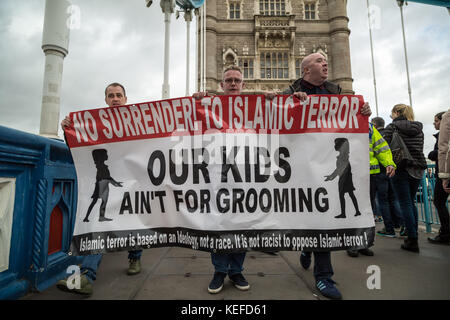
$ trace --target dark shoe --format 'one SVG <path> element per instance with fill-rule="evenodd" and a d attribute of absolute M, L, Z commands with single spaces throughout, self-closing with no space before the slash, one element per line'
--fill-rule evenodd
<path fill-rule="evenodd" d="M 345 213 L 343 213 L 337 216 L 334 217 L 336 218 L 346 218 L 346 217 Z"/>
<path fill-rule="evenodd" d="M 400 237 L 407 237 L 407 235 L 406 228 L 402 226 L 400 230 L 400 234 L 399 232 Z"/>
<path fill-rule="evenodd" d="M 306 270 L 310 267 L 311 263 L 311 253 L 307 254 L 306 253 L 302 251 L 300 255 L 300 263 L 302 267 Z"/>
<path fill-rule="evenodd" d="M 78 288 L 69 288 L 67 285 L 67 279 L 62 280 L 58 281 L 56 285 L 58 289 L 59 289 L 66 292 L 78 294 L 88 296 L 92 295 L 93 291 L 93 287 L 91 283 L 86 276 L 87 275 L 81 275 L 80 278 L 80 287 Z"/>
<path fill-rule="evenodd" d="M 113 219 L 107 218 L 103 216 L 104 217 L 100 216 L 102 217 L 99 217 L 99 222 L 109 221 L 113 221 Z"/>
<path fill-rule="evenodd" d="M 360 216 L 361 214 L 361 212 L 355 212 L 357 213 L 353 216 L 357 217 L 355 216 Z"/>
<path fill-rule="evenodd" d="M 359 253 L 358 250 L 347 250 L 347 254 L 351 257 L 358 257 Z"/>
<path fill-rule="evenodd" d="M 316 286 L 322 295 L 328 298 L 333 299 L 342 299 L 342 296 L 338 289 L 334 286 L 335 282 L 331 279 L 323 279 L 316 282 Z"/>
<path fill-rule="evenodd" d="M 216 272 L 215 271 L 214 276 L 210 283 L 208 288 L 208 292 L 213 294 L 218 293 L 222 290 L 225 277 L 226 277 L 226 273 Z"/>
<path fill-rule="evenodd" d="M 89 222 L 88 218 L 86 217 L 87 218 L 83 219 L 83 222 Z"/>
<path fill-rule="evenodd" d="M 404 240 L 404 244 L 401 245 L 401 248 L 405 250 L 418 253 L 419 252 L 418 239 L 416 238 L 409 238 L 409 237 Z"/>
<path fill-rule="evenodd" d="M 249 283 L 246 280 L 242 274 L 243 273 L 237 273 L 239 274 L 229 275 L 230 280 L 233 282 L 233 283 L 236 288 L 240 290 L 245 291 L 249 289 L 250 287 Z"/>
<path fill-rule="evenodd" d="M 366 249 L 361 249 L 357 251 L 363 255 L 368 256 L 374 256 L 374 252 L 370 249 L 368 248 L 364 248 Z"/>
<path fill-rule="evenodd" d="M 377 232 L 377 235 L 386 237 L 395 238 L 396 236 L 395 231 L 391 232 L 387 232 L 385 228 L 383 228 L 383 229 Z"/>
<path fill-rule="evenodd" d="M 140 273 L 141 271 L 141 263 L 140 259 L 130 259 L 129 262 L 129 267 L 127 273 L 129 275 L 135 275 Z"/>
<path fill-rule="evenodd" d="M 450 244 L 450 235 L 445 235 L 439 234 L 433 238 L 427 237 L 428 241 L 435 244 Z"/>

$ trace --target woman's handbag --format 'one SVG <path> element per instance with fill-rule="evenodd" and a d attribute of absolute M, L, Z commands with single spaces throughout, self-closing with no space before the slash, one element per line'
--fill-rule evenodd
<path fill-rule="evenodd" d="M 404 160 L 413 160 L 413 159 L 407 147 L 402 138 L 398 132 L 397 128 L 394 125 L 394 130 L 391 142 L 389 145 L 391 150 L 394 162 L 398 165 Z"/>

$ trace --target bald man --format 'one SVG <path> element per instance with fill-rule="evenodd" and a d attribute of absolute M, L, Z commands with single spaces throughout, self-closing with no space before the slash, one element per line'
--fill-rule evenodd
<path fill-rule="evenodd" d="M 326 59 L 321 53 L 314 53 L 307 56 L 302 60 L 301 67 L 302 77 L 291 84 L 282 94 L 291 94 L 303 101 L 307 100 L 308 95 L 335 94 L 341 94 L 341 86 L 327 81 L 328 75 L 328 64 Z M 314 252 L 314 275 L 316 282 L 316 286 L 322 295 L 331 299 L 342 299 L 342 295 L 335 286 L 335 282 L 331 279 L 334 273 L 332 268 L 330 252 Z M 300 257 L 300 263 L 305 270 L 309 268 L 311 264 L 311 252 L 306 252 L 302 251 Z M 369 117 L 371 113 L 370 107 L 368 103 L 364 103 L 361 113 Z M 271 95 L 266 95 L 266 97 L 271 98 Z"/>

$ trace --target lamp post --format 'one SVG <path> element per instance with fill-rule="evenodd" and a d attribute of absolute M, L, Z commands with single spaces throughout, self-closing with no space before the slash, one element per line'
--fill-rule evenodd
<path fill-rule="evenodd" d="M 162 88 L 162 98 L 165 99 L 170 98 L 169 72 L 170 44 L 170 26 L 171 14 L 174 13 L 175 5 L 175 0 L 160 0 L 160 5 L 165 17 L 165 34 L 164 57 L 164 80 Z M 186 61 L 187 65 L 186 78 L 186 95 L 189 95 L 189 83 L 190 65 L 189 61 L 190 51 L 190 23 L 192 20 L 192 10 L 194 10 L 197 15 L 198 8 L 203 4 L 203 0 L 176 0 L 176 3 L 185 13 L 184 17 L 187 24 L 187 50 Z M 154 0 L 145 0 L 147 8 L 151 6 Z M 180 11 L 177 11 L 176 18 L 178 19 Z"/>
<path fill-rule="evenodd" d="M 64 58 L 68 53 L 69 37 L 70 31 L 68 26 L 69 16 L 68 10 L 70 3 L 65 0 L 46 0 L 43 32 L 42 47 L 45 54 L 45 67 L 43 85 L 42 103 L 39 134 L 49 138 L 58 138 L 58 130 L 60 106 L 61 87 Z"/>
<path fill-rule="evenodd" d="M 405 55 L 405 59 L 407 76 L 408 90 L 410 105 L 412 108 L 412 103 L 411 90 L 409 72 L 408 62 L 407 53 L 406 44 L 404 27 L 403 12 L 403 5 L 405 1 L 403 0 L 397 0 L 398 5 L 400 8 L 401 20 L 403 37 L 404 49 Z"/>
<path fill-rule="evenodd" d="M 369 6 L 369 0 L 367 0 L 367 8 L 368 12 L 369 28 L 370 41 L 371 53 L 372 62 L 373 78 L 374 88 L 376 107 L 376 113 L 377 117 L 379 115 L 378 110 L 378 103 L 377 94 L 376 79 L 375 70 L 374 57 L 373 50 L 372 35 L 371 28 L 372 30 L 371 24 L 371 20 Z"/>
<path fill-rule="evenodd" d="M 190 95 L 189 94 L 189 88 L 190 68 L 190 23 L 192 20 L 192 14 L 191 10 L 186 10 L 184 14 L 185 22 L 186 20 L 187 30 L 187 37 L 186 66 L 186 96 Z"/>
<path fill-rule="evenodd" d="M 174 0 L 161 0 L 160 5 L 165 16 L 165 35 L 164 58 L 164 80 L 162 88 L 162 98 L 165 99 L 170 98 L 169 72 L 169 68 L 170 46 L 170 29 L 171 15 L 174 11 Z"/>

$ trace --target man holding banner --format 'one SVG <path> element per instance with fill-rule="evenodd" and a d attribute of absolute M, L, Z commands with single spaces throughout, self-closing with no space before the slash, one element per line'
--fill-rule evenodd
<path fill-rule="evenodd" d="M 298 79 L 283 92 L 283 94 L 292 94 L 303 102 L 307 100 L 309 95 L 341 94 L 341 88 L 340 86 L 327 81 L 328 75 L 328 66 L 326 58 L 321 53 L 314 53 L 305 57 L 302 61 L 301 66 L 302 78 Z M 335 286 L 335 282 L 330 278 L 334 275 L 332 266 L 330 252 L 320 252 L 314 251 L 314 274 L 316 282 L 316 286 L 321 293 L 325 296 L 332 299 L 342 299 L 342 295 Z M 308 269 L 311 264 L 311 251 L 302 251 L 300 257 L 300 263 L 304 269 Z M 362 108 L 361 113 L 365 116 L 370 116 L 371 112 L 369 105 L 365 103 Z M 275 94 L 267 94 L 266 98 L 273 98 Z"/>
<path fill-rule="evenodd" d="M 211 253 L 211 259 L 215 269 L 214 275 L 208 287 L 208 292 L 214 294 L 219 292 L 222 290 L 225 277 L 228 275 L 236 288 L 240 290 L 248 290 L 250 286 L 242 274 L 244 260 L 247 252 L 243 252 L 231 253 Z M 220 84 L 224 92 L 224 95 L 240 95 L 245 85 L 241 69 L 236 66 L 231 66 L 224 70 L 223 75 L 223 79 Z M 193 97 L 198 100 L 203 98 L 208 92 L 200 92 L 194 94 Z"/>
<path fill-rule="evenodd" d="M 98 156 L 99 152 L 103 151 L 103 161 L 107 160 L 106 150 L 102 149 L 97 149 L 92 154 L 97 167 L 97 180 L 91 204 L 83 221 L 87 223 L 91 211 L 99 198 L 102 199 L 99 216 L 99 222 L 113 221 L 105 216 L 105 211 L 108 194 L 108 183 L 122 187 L 121 183 L 116 181 L 110 177 L 108 169 L 103 163 L 99 165 Z M 80 288 L 69 289 L 67 285 L 67 280 L 60 280 L 56 286 L 62 290 L 87 295 L 91 295 L 93 291 L 92 284 L 95 280 L 97 271 L 102 259 L 102 254 L 92 254 L 94 255 L 80 256 L 81 272 L 82 274 L 80 284 Z M 105 102 L 109 107 L 125 105 L 127 102 L 126 92 L 124 86 L 118 83 L 112 83 L 105 88 Z M 131 250 L 128 256 L 129 262 L 128 275 L 133 275 L 138 274 L 141 270 L 141 265 L 140 261 L 142 250 Z M 74 123 L 67 115 L 61 124 L 63 131 Z"/>
<path fill-rule="evenodd" d="M 216 271 L 208 292 L 218 293 L 227 274 L 239 290 L 248 290 L 250 286 L 241 273 L 246 250 L 324 252 L 316 255 L 317 287 L 325 295 L 340 299 L 340 294 L 333 285 L 330 251 L 367 248 L 373 245 L 375 228 L 369 202 L 368 139 L 367 105 L 361 96 L 335 94 L 341 92 L 325 81 L 327 76 L 326 61 L 314 64 L 306 58 L 304 66 L 305 79 L 311 85 L 304 90 L 301 85 L 287 94 L 267 98 L 262 95 L 240 95 L 244 86 L 242 73 L 236 66 L 225 70 L 221 84 L 225 95 L 209 96 L 201 92 L 191 96 L 74 112 L 69 115 L 74 124 L 65 131 L 74 161 L 78 179 L 78 197 L 76 221 L 71 246 L 71 254 L 78 255 L 173 246 L 209 252 Z M 98 221 L 89 217 L 89 224 L 83 221 L 93 202 L 92 190 L 97 181 L 102 181 L 103 189 L 93 194 L 109 201 L 104 212 L 110 221 Z M 350 189 L 357 202 L 359 211 L 337 217 L 337 208 L 343 208 Z M 324 178 L 338 168 L 339 179 Z M 321 75 L 322 86 L 310 75 Z M 98 166 L 91 161 L 95 152 Z M 110 183 L 117 188 L 105 188 Z"/>

